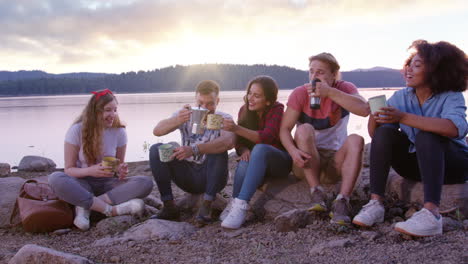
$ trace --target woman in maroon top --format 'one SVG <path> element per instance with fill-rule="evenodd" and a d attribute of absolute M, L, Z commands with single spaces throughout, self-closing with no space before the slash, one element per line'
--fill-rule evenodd
<path fill-rule="evenodd" d="M 226 228 L 237 229 L 244 223 L 249 201 L 263 181 L 264 177 L 286 177 L 291 170 L 292 164 L 292 159 L 282 146 L 279 137 L 279 129 L 284 109 L 284 105 L 276 101 L 278 92 L 278 87 L 275 81 L 269 76 L 258 76 L 249 82 L 247 89 L 247 93 L 244 98 L 245 104 L 241 108 L 239 112 L 239 122 L 238 126 L 233 120 L 224 120 L 224 129 L 235 133 L 238 137 L 236 151 L 240 158 L 236 171 L 234 179 L 233 196 L 234 199 L 223 212 L 220 218 L 223 221 L 221 225 Z"/>

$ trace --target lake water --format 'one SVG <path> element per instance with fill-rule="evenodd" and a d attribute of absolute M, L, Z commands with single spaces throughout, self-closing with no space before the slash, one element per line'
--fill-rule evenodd
<path fill-rule="evenodd" d="M 56 162 L 58 167 L 63 167 L 63 145 L 65 133 L 75 118 L 81 113 L 90 95 L 75 95 L 71 96 L 0 97 L 0 162 L 6 162 L 13 166 L 17 166 L 24 155 L 38 155 L 50 158 Z M 157 122 L 168 117 L 187 103 L 192 103 L 194 99 L 194 93 L 151 93 L 147 94 L 121 94 L 117 95 L 119 102 L 119 116 L 127 125 L 128 142 L 126 160 L 131 161 L 148 160 L 147 146 L 159 142 L 180 141 L 180 135 L 178 130 L 163 137 L 154 137 L 152 131 Z M 243 91 L 230 91 L 219 94 L 221 99 L 218 110 L 231 114 L 237 121 L 237 114 L 242 102 Z M 365 139 L 366 143 L 371 142 L 367 132 L 367 118 L 351 115 L 348 127 L 348 134 L 355 133 L 362 135 Z M 366 99 L 373 96 L 384 94 L 389 98 L 396 90 L 370 89 L 359 89 L 360 92 Z M 287 98 L 292 90 L 281 90 L 279 94 L 279 101 L 286 104 Z M 468 93 L 464 92 L 465 102 L 468 98 Z"/>

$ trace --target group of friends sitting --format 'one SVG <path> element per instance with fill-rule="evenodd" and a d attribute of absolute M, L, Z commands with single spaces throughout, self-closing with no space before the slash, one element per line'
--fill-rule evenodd
<path fill-rule="evenodd" d="M 307 83 L 296 87 L 289 96 L 286 107 L 277 100 L 279 87 L 273 78 L 268 76 L 257 76 L 248 83 L 243 104 L 239 111 L 237 124 L 229 114 L 218 111 L 220 86 L 213 80 L 202 81 L 196 86 L 194 106 L 205 109 L 208 113 L 221 115 L 223 119 L 222 129 L 205 129 L 194 131 L 191 119 L 194 110 L 187 104 L 169 118 L 159 121 L 152 132 L 156 136 L 162 136 L 177 130 L 181 132 L 181 145 L 174 148 L 169 161 L 160 158 L 159 143 L 151 146 L 149 156 L 151 170 L 163 203 L 163 209 L 151 218 L 178 220 L 181 214 L 174 201 L 172 182 L 187 193 L 203 194 L 203 200 L 195 217 L 196 222 L 202 224 L 213 222 L 212 206 L 217 194 L 226 186 L 228 179 L 228 150 L 234 148 L 239 158 L 235 173 L 231 200 L 219 217 L 223 228 L 238 229 L 244 224 L 249 207 L 249 203 L 259 186 L 268 179 L 287 177 L 292 172 L 296 177 L 305 179 L 310 187 L 310 211 L 329 211 L 332 224 L 369 227 L 384 220 L 385 189 L 390 167 L 403 177 L 424 183 L 424 203 L 422 209 L 406 220 L 395 225 L 396 231 L 414 236 L 430 236 L 442 233 L 442 219 L 439 209 L 443 184 L 465 183 L 468 178 L 468 148 L 465 138 L 468 132 L 465 101 L 462 92 L 467 89 L 468 59 L 464 52 L 448 42 L 431 43 L 419 39 L 410 46 L 412 53 L 405 62 L 403 71 L 407 87 L 395 92 L 384 106 L 371 114 L 368 102 L 359 94 L 355 85 L 340 79 L 339 64 L 331 53 L 322 53 L 309 57 L 309 79 L 318 80 L 315 84 Z M 129 214 L 141 214 L 144 209 L 143 199 L 154 189 L 151 177 L 139 176 L 128 177 L 128 167 L 125 161 L 127 138 L 125 128 L 117 113 L 118 103 L 113 93 L 107 89 L 93 93 L 87 105 L 65 136 L 65 170 L 49 175 L 49 183 L 59 198 L 75 206 L 75 225 L 84 231 L 90 228 L 89 215 L 91 210 L 110 216 Z M 364 141 L 363 137 L 355 134 L 347 135 L 347 125 L 351 114 L 368 117 L 368 133 L 372 137 L 370 155 L 370 201 L 353 217 L 349 201 L 360 172 Z M 321 185 L 341 182 L 340 190 L 328 209 L 327 202 L 328 193 Z M 113 172 L 102 161 L 102 157 L 117 157 L 121 162 Z M 310 97 L 320 98 L 320 108 L 310 108 Z"/>

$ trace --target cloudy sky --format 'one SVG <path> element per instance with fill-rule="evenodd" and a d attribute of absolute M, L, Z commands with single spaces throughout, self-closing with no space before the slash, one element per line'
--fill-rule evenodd
<path fill-rule="evenodd" d="M 306 69 L 308 56 L 324 51 L 331 52 L 336 56 L 344 70 L 377 66 L 399 68 L 408 54 L 406 49 L 414 39 L 425 39 L 431 41 L 445 40 L 453 43 L 468 53 L 468 3 L 463 0 L 238 0 L 44 0 L 0 0 L 0 70 L 42 70 L 53 73 L 76 72 L 100 72 L 117 73 L 129 71 L 148 70 L 179 64 L 183 65 L 206 63 L 274 64 Z"/>

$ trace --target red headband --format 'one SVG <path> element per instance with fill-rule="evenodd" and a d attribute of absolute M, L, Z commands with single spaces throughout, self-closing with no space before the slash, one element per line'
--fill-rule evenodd
<path fill-rule="evenodd" d="M 114 94 L 108 89 L 106 89 L 100 92 L 92 91 L 91 93 L 95 95 L 96 95 L 96 101 L 99 100 L 100 97 L 105 95 L 108 94 Z"/>

